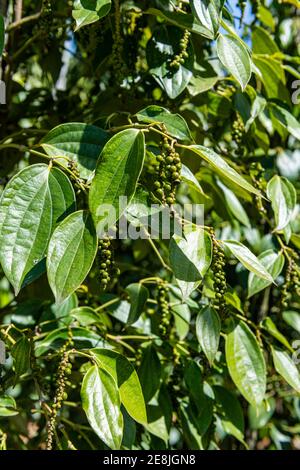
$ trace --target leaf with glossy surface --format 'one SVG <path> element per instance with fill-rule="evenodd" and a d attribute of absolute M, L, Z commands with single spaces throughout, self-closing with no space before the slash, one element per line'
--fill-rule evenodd
<path fill-rule="evenodd" d="M 146 302 L 149 296 L 149 292 L 146 287 L 139 283 L 134 283 L 127 286 L 125 290 L 129 296 L 131 305 L 129 314 L 127 322 L 127 325 L 130 325 L 136 322 L 139 317 L 142 313 Z"/>
<path fill-rule="evenodd" d="M 215 309 L 211 307 L 207 306 L 202 309 L 198 314 L 196 320 L 196 335 L 199 343 L 211 366 L 217 353 L 218 350 L 220 335 L 221 328 L 221 324 L 219 316 Z"/>
<path fill-rule="evenodd" d="M 135 116 L 139 122 L 150 123 L 163 123 L 166 127 L 169 135 L 179 140 L 186 141 L 191 141 L 192 139 L 188 126 L 184 118 L 179 114 L 174 114 L 169 111 L 165 108 L 156 105 L 152 105 L 138 112 Z"/>
<path fill-rule="evenodd" d="M 99 20 L 108 14 L 111 8 L 111 0 L 74 0 L 74 8 L 72 11 L 72 15 L 76 22 L 76 26 L 75 31 L 77 31 L 82 27 L 93 23 Z"/>
<path fill-rule="evenodd" d="M 255 188 L 246 180 L 235 170 L 231 167 L 230 167 L 226 161 L 212 150 L 212 149 L 204 147 L 200 145 L 191 145 L 189 146 L 185 146 L 185 148 L 190 150 L 198 155 L 208 163 L 216 173 L 220 175 L 248 191 L 252 193 L 257 195 L 261 195 L 259 191 Z"/>
<path fill-rule="evenodd" d="M 194 54 L 193 47 L 190 40 L 187 50 L 188 56 L 183 64 L 180 64 L 178 68 L 171 67 L 170 64 L 176 54 L 180 53 L 180 48 L 178 38 L 182 35 L 182 31 L 175 27 L 160 26 L 160 28 L 156 29 L 151 39 L 147 45 L 147 60 L 150 70 L 150 72 L 154 78 L 164 90 L 171 99 L 174 99 L 184 91 L 188 84 L 193 74 L 193 70 Z"/>
<path fill-rule="evenodd" d="M 266 387 L 266 367 L 264 358 L 261 350 L 254 335 L 249 328 L 244 322 L 240 321 L 235 326 L 231 332 L 227 335 L 225 349 L 226 357 L 226 361 L 231 378 L 241 393 L 246 399 L 250 403 L 254 406 L 259 405 L 264 398 Z"/>
<path fill-rule="evenodd" d="M 275 282 L 274 281 L 271 275 L 255 255 L 245 246 L 241 243 L 237 241 L 233 240 L 225 240 L 221 242 L 231 251 L 231 252 L 243 265 L 246 269 L 255 274 L 259 277 L 266 280 L 271 283 Z"/>
<path fill-rule="evenodd" d="M 75 195 L 69 179 L 57 168 L 51 168 L 44 164 L 36 164 L 25 168 L 12 178 L 3 192 L 0 203 L 0 261 L 6 276 L 13 286 L 17 295 L 23 285 L 33 281 L 43 272 L 44 264 L 44 259 L 50 238 L 58 222 L 75 209 Z"/>
<path fill-rule="evenodd" d="M 120 408 L 121 403 L 119 394 L 116 383 L 112 377 L 105 371 L 94 365 L 88 370 L 83 379 L 81 391 L 82 406 L 86 414 L 88 420 L 93 430 L 104 443 L 112 450 L 120 449 L 123 435 L 123 417 Z"/>
<path fill-rule="evenodd" d="M 133 197 L 136 189 L 137 182 L 139 178 L 143 165 L 145 153 L 145 143 L 143 133 L 135 129 L 128 129 L 115 134 L 104 147 L 98 162 L 89 193 L 89 205 L 99 237 L 102 231 L 106 231 L 115 223 L 126 209 L 126 205 L 120 206 L 120 197 L 127 197 L 127 206 Z"/>
<path fill-rule="evenodd" d="M 189 187 L 198 192 L 201 196 L 205 196 L 206 197 L 202 188 L 199 182 L 195 176 L 189 168 L 183 164 L 182 163 L 181 172 L 181 177 L 184 182 L 186 182 Z"/>
<path fill-rule="evenodd" d="M 261 253 L 258 257 L 259 262 L 262 264 L 272 277 L 275 281 L 280 274 L 284 266 L 285 258 L 282 253 L 276 253 L 272 250 L 266 250 L 265 252 Z M 248 279 L 248 298 L 254 295 L 263 290 L 267 287 L 272 283 L 270 280 L 264 279 L 255 275 L 254 273 L 250 272 Z"/>
<path fill-rule="evenodd" d="M 81 307 L 75 308 L 70 311 L 70 316 L 74 318 L 75 320 L 79 322 L 80 325 L 85 326 L 91 325 L 97 323 L 101 323 L 101 318 L 96 312 L 93 308 L 87 306 L 83 306 Z"/>
<path fill-rule="evenodd" d="M 2 395 L 0 398 L 0 417 L 8 417 L 17 415 L 19 413 L 17 409 L 16 408 L 16 403 L 14 398 L 10 396 L 6 395 Z"/>
<path fill-rule="evenodd" d="M 291 220 L 296 205 L 297 199 L 297 195 L 296 190 L 292 183 L 286 178 L 281 176 L 276 175 L 268 182 L 267 189 L 267 195 L 271 202 L 275 217 L 276 226 L 275 230 L 278 231 L 284 229 L 288 225 Z"/>
<path fill-rule="evenodd" d="M 105 369 L 114 379 L 118 386 L 121 400 L 129 415 L 136 421 L 143 424 L 147 422 L 146 406 L 140 382 L 137 373 L 127 358 L 116 352 L 106 349 L 95 348 L 90 351 L 95 357 L 99 366 Z"/>
<path fill-rule="evenodd" d="M 170 242 L 169 248 L 170 264 L 176 278 L 176 279 L 188 282 L 194 282 L 202 280 L 211 263 L 212 251 L 212 243 L 209 234 L 204 230 L 198 227 L 185 230 L 184 237 L 174 234 Z"/>
<path fill-rule="evenodd" d="M 283 127 L 286 128 L 289 133 L 298 140 L 300 140 L 300 124 L 299 122 L 289 111 L 284 108 L 279 106 L 279 105 L 272 103 L 271 106 L 272 113 L 274 117 L 278 120 Z"/>
<path fill-rule="evenodd" d="M 217 50 L 218 56 L 220 60 L 224 66 L 229 72 L 238 82 L 243 90 L 245 89 L 250 79 L 251 75 L 251 60 L 248 51 L 246 47 L 242 42 L 242 41 L 231 35 L 224 35 L 220 34 L 217 40 Z"/>
<path fill-rule="evenodd" d="M 215 37 L 217 33 L 219 28 L 220 18 L 220 2 L 217 0 L 193 0 L 189 3 L 191 3 L 191 7 L 194 14 L 201 24 L 211 32 L 213 37 Z"/>
<path fill-rule="evenodd" d="M 66 167 L 66 160 L 57 157 L 64 156 L 75 161 L 78 165 L 81 178 L 88 178 L 96 166 L 97 161 L 102 150 L 109 138 L 109 134 L 99 127 L 82 123 L 65 123 L 54 128 L 41 140 L 41 145 L 44 150 L 49 156 L 56 158 Z"/>
<path fill-rule="evenodd" d="M 282 312 L 282 316 L 285 322 L 299 333 L 300 333 L 300 313 L 296 311 L 289 310 Z"/>
<path fill-rule="evenodd" d="M 286 381 L 289 385 L 299 393 L 300 393 L 300 376 L 299 371 L 296 365 L 285 351 L 272 347 L 272 354 L 273 358 L 274 366 L 276 370 Z"/>
<path fill-rule="evenodd" d="M 65 299 L 75 291 L 85 279 L 91 268 L 97 252 L 97 238 L 91 217 L 87 211 L 78 211 L 69 216 L 57 227 L 52 236 L 49 245 L 47 257 L 47 273 L 50 286 L 58 304 L 62 303 Z"/>

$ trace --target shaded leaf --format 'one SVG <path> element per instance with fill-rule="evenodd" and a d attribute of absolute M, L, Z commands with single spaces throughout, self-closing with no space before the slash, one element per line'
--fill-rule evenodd
<path fill-rule="evenodd" d="M 139 317 L 142 313 L 146 302 L 149 296 L 149 292 L 147 288 L 140 283 L 134 283 L 127 286 L 125 290 L 129 295 L 131 305 L 129 314 L 127 322 L 127 325 L 130 325 L 136 322 Z"/>
<path fill-rule="evenodd" d="M 111 0 L 74 0 L 74 8 L 72 11 L 72 15 L 76 22 L 76 26 L 75 31 L 77 31 L 82 27 L 93 23 L 99 20 L 108 14 L 111 8 Z"/>
<path fill-rule="evenodd" d="M 221 325 L 220 319 L 218 313 L 211 306 L 204 307 L 198 314 L 196 321 L 196 332 L 197 338 L 201 347 L 209 362 L 211 366 L 218 350 L 220 337 Z"/>

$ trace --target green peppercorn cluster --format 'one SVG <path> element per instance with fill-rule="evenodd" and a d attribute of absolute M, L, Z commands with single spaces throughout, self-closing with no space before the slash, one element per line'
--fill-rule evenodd
<path fill-rule="evenodd" d="M 187 30 L 185 30 L 182 38 L 180 41 L 180 51 L 176 54 L 174 58 L 170 63 L 170 67 L 173 68 L 177 69 L 181 66 L 180 65 L 185 63 L 185 62 L 188 57 L 188 53 L 187 51 L 189 43 L 191 33 Z"/>
<path fill-rule="evenodd" d="M 120 5 L 119 0 L 114 0 L 115 12 L 115 25 L 113 35 L 112 57 L 113 65 L 113 72 L 116 79 L 118 83 L 122 83 L 123 80 L 126 74 L 126 67 L 123 58 L 123 54 L 124 40 L 122 36 L 121 29 L 121 16 Z"/>
<path fill-rule="evenodd" d="M 113 257 L 113 253 L 112 242 L 110 237 L 107 236 L 99 240 L 98 244 L 99 260 L 99 264 L 100 284 L 102 289 L 105 290 L 108 286 L 111 281 L 113 276 L 117 271 L 115 267 L 115 263 Z"/>
<path fill-rule="evenodd" d="M 52 450 L 53 446 L 53 438 L 55 431 L 57 417 L 59 410 L 62 406 L 63 401 L 67 399 L 67 394 L 65 390 L 67 383 L 67 376 L 71 374 L 72 370 L 72 363 L 71 365 L 69 354 L 67 350 L 70 346 L 71 348 L 74 344 L 72 337 L 71 329 L 69 332 L 69 336 L 67 341 L 64 345 L 59 351 L 61 358 L 58 368 L 57 372 L 56 383 L 56 387 L 54 399 L 51 408 L 51 413 L 47 425 L 47 435 L 46 450 Z"/>
<path fill-rule="evenodd" d="M 240 114 L 237 114 L 237 116 L 235 120 L 232 125 L 232 138 L 239 147 L 242 142 L 245 130 L 245 128 L 244 123 Z"/>
<path fill-rule="evenodd" d="M 214 276 L 214 280 L 215 302 L 215 306 L 220 312 L 224 311 L 226 305 L 225 298 L 226 289 L 227 287 L 226 282 L 226 278 L 224 270 L 225 262 L 225 256 L 223 251 L 220 245 L 216 239 L 215 234 L 213 228 L 210 228 L 210 234 L 213 245 L 213 256 L 211 268 Z"/>
<path fill-rule="evenodd" d="M 282 308 L 287 308 L 291 299 L 293 292 L 296 292 L 297 295 L 300 296 L 300 270 L 297 264 L 296 260 L 298 260 L 298 255 L 294 252 L 292 252 L 292 256 L 293 257 L 289 258 L 288 265 L 286 270 L 285 279 L 281 292 L 281 304 Z"/>
<path fill-rule="evenodd" d="M 158 177 L 154 183 L 156 193 L 161 199 L 164 204 L 173 205 L 176 200 L 176 188 L 181 181 L 181 161 L 179 153 L 177 153 L 174 147 L 176 141 L 174 140 L 170 142 L 167 137 L 164 136 L 161 153 L 156 158 L 159 163 L 158 170 Z"/>
<path fill-rule="evenodd" d="M 158 310 L 161 315 L 161 319 L 159 323 L 159 331 L 162 338 L 166 338 L 168 334 L 170 322 L 170 314 L 168 286 L 165 282 L 161 281 L 158 285 L 158 297 L 157 295 Z"/>

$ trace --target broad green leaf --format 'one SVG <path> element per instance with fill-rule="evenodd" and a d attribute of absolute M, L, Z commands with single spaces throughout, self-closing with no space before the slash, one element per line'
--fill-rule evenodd
<path fill-rule="evenodd" d="M 271 397 L 267 400 L 264 400 L 259 406 L 255 407 L 249 405 L 248 412 L 249 423 L 251 429 L 261 429 L 267 424 L 274 413 L 276 405 L 276 403 L 273 397 Z"/>
<path fill-rule="evenodd" d="M 159 389 L 160 385 L 161 371 L 161 364 L 158 356 L 155 350 L 152 346 L 148 346 L 145 350 L 143 355 L 141 364 L 138 371 L 138 374 L 142 388 L 146 403 L 148 403 L 151 399 L 156 393 Z"/>
<path fill-rule="evenodd" d="M 210 236 L 206 231 L 198 227 L 191 227 L 185 230 L 184 237 L 174 234 L 170 242 L 169 248 L 170 264 L 176 279 L 188 282 L 194 282 L 199 281 L 203 278 L 211 263 L 212 251 L 212 245 Z"/>
<path fill-rule="evenodd" d="M 75 291 L 85 279 L 91 268 L 97 252 L 97 238 L 91 217 L 87 211 L 78 211 L 69 216 L 57 227 L 52 236 L 49 245 L 47 257 L 47 273 L 50 286 L 58 304 L 62 303 L 65 299 Z"/>
<path fill-rule="evenodd" d="M 31 343 L 25 335 L 22 335 L 20 339 L 14 344 L 11 350 L 12 358 L 13 356 L 16 377 L 14 382 L 16 383 L 22 374 L 26 373 L 30 366 L 30 361 Z"/>
<path fill-rule="evenodd" d="M 245 45 L 239 40 L 235 37 L 231 35 L 226 35 L 220 34 L 217 40 L 217 50 L 218 56 L 220 60 L 224 66 L 229 72 L 238 82 L 243 90 L 245 89 L 250 79 L 251 75 L 251 60 L 247 49 Z"/>
<path fill-rule="evenodd" d="M 284 255 L 281 253 L 276 253 L 272 250 L 267 250 L 259 255 L 258 258 L 259 261 L 270 274 L 274 280 L 278 277 L 282 270 L 284 265 L 285 259 Z M 251 271 L 248 278 L 248 298 L 254 295 L 263 290 L 267 287 L 272 283 L 271 281 L 257 276 Z"/>
<path fill-rule="evenodd" d="M 136 421 L 143 424 L 147 422 L 147 418 L 145 402 L 140 382 L 137 373 L 127 358 L 116 352 L 106 349 L 95 348 L 90 351 L 95 357 L 99 367 L 104 368 L 114 379 L 118 386 L 121 401 L 130 416 Z"/>
<path fill-rule="evenodd" d="M 189 168 L 183 164 L 182 163 L 181 173 L 181 177 L 183 181 L 187 183 L 189 187 L 198 192 L 201 196 L 205 196 L 205 195 L 202 188 L 201 187 L 199 182 L 195 176 Z"/>
<path fill-rule="evenodd" d="M 194 64 L 194 68 L 193 75 L 188 85 L 188 91 L 192 97 L 196 96 L 201 93 L 203 93 L 211 89 L 217 82 L 219 78 L 216 72 L 209 62 L 203 60 Z"/>
<path fill-rule="evenodd" d="M 245 132 L 249 131 L 251 125 L 255 120 L 264 110 L 266 106 L 267 102 L 262 96 L 258 95 L 257 95 L 254 100 L 251 107 L 250 115 L 245 124 Z"/>
<path fill-rule="evenodd" d="M 198 155 L 208 163 L 216 173 L 228 180 L 243 188 L 248 191 L 257 195 L 261 195 L 259 191 L 255 188 L 246 180 L 235 170 L 221 157 L 212 150 L 212 149 L 204 147 L 200 145 L 191 145 L 189 146 L 185 146 L 185 148 L 190 150 Z"/>
<path fill-rule="evenodd" d="M 226 433 L 232 435 L 241 442 L 245 444 L 244 437 L 244 421 L 243 410 L 240 403 L 235 395 L 222 386 L 216 385 L 213 389 L 215 396 L 217 406 L 217 410 L 220 415 L 221 421 L 224 429 Z"/>
<path fill-rule="evenodd" d="M 254 406 L 259 405 L 264 398 L 266 387 L 266 367 L 264 358 L 262 352 L 254 335 L 249 328 L 244 322 L 240 321 L 235 326 L 233 330 L 227 335 L 225 348 L 226 356 L 226 361 L 231 378 L 241 393 L 246 399 L 250 403 Z"/>
<path fill-rule="evenodd" d="M 218 350 L 220 337 L 221 325 L 220 319 L 218 313 L 211 307 L 207 306 L 202 309 L 198 314 L 196 320 L 196 335 L 200 345 L 211 366 Z"/>
<path fill-rule="evenodd" d="M 175 326 L 176 332 L 180 340 L 182 340 L 188 335 L 190 327 L 191 313 L 188 305 L 183 303 L 181 304 L 175 305 L 171 307 L 172 312 L 174 316 Z"/>
<path fill-rule="evenodd" d="M 294 137 L 299 140 L 300 140 L 300 124 L 298 120 L 286 109 L 276 104 L 272 103 L 270 108 L 274 117 L 278 120 L 281 125 Z"/>
<path fill-rule="evenodd" d="M 193 0 L 189 3 L 191 3 L 191 7 L 194 14 L 201 24 L 210 31 L 213 37 L 215 37 L 218 31 L 220 18 L 219 19 L 220 11 L 220 4 L 219 0 Z"/>
<path fill-rule="evenodd" d="M 286 83 L 284 71 L 280 62 L 270 57 L 265 57 L 256 55 L 252 58 L 255 66 L 253 70 L 262 82 L 264 86 L 266 94 L 268 98 L 275 98 L 290 103 L 290 96 L 285 84 Z"/>
<path fill-rule="evenodd" d="M 88 370 L 83 379 L 81 391 L 82 406 L 85 412 L 91 427 L 102 441 L 111 449 L 115 450 L 120 449 L 123 435 L 123 417 L 120 408 L 120 397 L 115 380 L 105 371 L 94 365 Z"/>
<path fill-rule="evenodd" d="M 265 330 L 282 344 L 292 353 L 294 352 L 293 348 L 290 345 L 288 341 L 283 334 L 279 331 L 277 327 L 273 321 L 270 317 L 265 317 L 267 318 L 264 318 L 261 324 L 263 329 Z"/>
<path fill-rule="evenodd" d="M 194 415 L 192 408 L 182 401 L 179 407 L 179 415 L 183 433 L 184 439 L 187 443 L 189 449 L 196 450 L 204 450 L 202 439 L 197 427 L 196 417 Z"/>
<path fill-rule="evenodd" d="M 276 370 L 285 380 L 289 385 L 299 393 L 300 393 L 300 374 L 298 369 L 296 365 L 285 351 L 272 347 L 272 354 L 273 358 L 274 366 Z"/>
<path fill-rule="evenodd" d="M 300 313 L 296 311 L 289 310 L 282 312 L 282 316 L 285 322 L 299 333 L 300 333 Z"/>
<path fill-rule="evenodd" d="M 128 326 L 136 322 L 139 317 L 142 313 L 146 302 L 149 296 L 149 292 L 146 287 L 139 283 L 134 283 L 127 286 L 125 290 L 129 296 L 131 305 L 127 323 Z"/>
<path fill-rule="evenodd" d="M 17 295 L 22 287 L 37 278 L 44 270 L 44 259 L 50 238 L 58 222 L 75 209 L 75 195 L 69 179 L 59 169 L 49 167 L 45 164 L 36 164 L 25 168 L 12 178 L 3 192 L 0 203 L 0 261 L 6 276 L 13 286 Z"/>
<path fill-rule="evenodd" d="M 172 403 L 170 395 L 167 390 L 166 386 L 162 386 L 156 398 L 151 401 L 151 403 L 147 407 L 148 424 L 143 424 L 147 431 L 163 440 L 166 445 L 168 444 L 170 430 L 172 423 Z"/>
<path fill-rule="evenodd" d="M 188 84 L 193 74 L 194 50 L 190 40 L 187 50 L 188 56 L 183 64 L 182 64 L 177 68 L 170 66 L 170 63 L 176 54 L 180 53 L 180 47 L 178 38 L 183 34 L 181 30 L 175 27 L 160 26 L 159 28 L 155 30 L 151 39 L 147 45 L 147 61 L 150 69 L 149 72 L 164 90 L 167 94 L 169 98 L 174 99 L 184 91 Z"/>
<path fill-rule="evenodd" d="M 16 408 L 16 403 L 13 397 L 6 395 L 2 395 L 0 398 L 0 417 L 8 417 L 17 415 L 19 413 L 17 409 Z"/>
<path fill-rule="evenodd" d="M 3 16 L 0 13 L 0 57 L 1 57 L 3 52 L 5 39 L 5 25 Z"/>
<path fill-rule="evenodd" d="M 108 14 L 111 8 L 111 0 L 74 0 L 74 8 L 72 11 L 72 15 L 76 22 L 76 26 L 75 31 L 77 31 L 82 27 L 93 23 L 99 20 Z"/>
<path fill-rule="evenodd" d="M 120 217 L 133 197 L 136 189 L 137 182 L 141 172 L 143 165 L 145 153 L 145 145 L 143 133 L 135 129 L 128 129 L 115 134 L 105 146 L 98 161 L 94 178 L 93 178 L 89 194 L 89 205 L 98 234 L 109 229 Z M 120 197 L 127 198 L 125 203 L 120 204 Z"/>
<path fill-rule="evenodd" d="M 58 158 L 63 156 L 75 161 L 78 165 L 81 178 L 88 178 L 96 166 L 97 161 L 102 150 L 109 138 L 107 132 L 95 126 L 82 123 L 65 123 L 54 128 L 41 140 L 41 145 L 46 153 L 52 157 L 56 157 L 63 165 L 67 166 L 67 161 L 63 158 Z"/>
<path fill-rule="evenodd" d="M 37 357 L 42 355 L 49 351 L 53 350 L 55 351 L 65 344 L 68 339 L 68 327 L 53 330 L 42 339 L 35 342 L 35 353 Z M 103 347 L 110 348 L 110 344 L 103 339 L 96 333 L 85 328 L 80 327 L 72 328 L 72 336 L 76 349 L 83 349 L 99 347 Z"/>
<path fill-rule="evenodd" d="M 271 283 L 275 282 L 274 281 L 271 275 L 255 255 L 245 246 L 241 243 L 237 241 L 233 240 L 222 240 L 222 244 L 224 244 L 231 252 L 243 265 L 246 269 L 255 274 L 260 278 L 264 279 Z"/>
<path fill-rule="evenodd" d="M 210 30 L 209 30 L 204 26 L 200 24 L 196 18 L 192 14 L 188 14 L 180 12 L 167 11 L 167 10 L 162 11 L 155 8 L 149 8 L 145 13 L 152 15 L 158 16 L 164 19 L 166 22 L 183 29 L 187 29 L 192 32 L 203 36 L 209 39 L 213 39 L 214 37 Z"/>
<path fill-rule="evenodd" d="M 70 316 L 72 317 L 79 322 L 80 325 L 85 326 L 91 325 L 97 323 L 101 323 L 101 319 L 100 315 L 96 313 L 96 311 L 92 308 L 87 306 L 83 306 L 81 307 L 75 308 L 70 311 Z"/>
<path fill-rule="evenodd" d="M 234 192 L 229 189 L 229 188 L 219 181 L 218 180 L 218 185 L 222 190 L 224 194 L 227 206 L 232 216 L 234 217 L 247 227 L 250 227 L 250 222 L 247 214 L 245 210 L 239 200 L 234 193 Z"/>
<path fill-rule="evenodd" d="M 257 26 L 252 30 L 252 49 L 254 54 L 262 54 L 271 55 L 281 53 L 277 45 L 267 30 Z"/>
<path fill-rule="evenodd" d="M 292 183 L 286 178 L 281 176 L 276 175 L 268 182 L 267 189 L 267 195 L 271 202 L 275 217 L 276 226 L 275 230 L 278 231 L 282 230 L 288 225 L 291 220 L 296 205 L 297 199 L 297 195 L 296 190 Z"/>
<path fill-rule="evenodd" d="M 184 118 L 179 114 L 174 114 L 164 108 L 156 105 L 152 105 L 138 112 L 135 116 L 139 122 L 150 123 L 163 123 L 166 127 L 169 135 L 179 140 L 184 141 L 191 141 L 192 139 L 188 126 Z"/>

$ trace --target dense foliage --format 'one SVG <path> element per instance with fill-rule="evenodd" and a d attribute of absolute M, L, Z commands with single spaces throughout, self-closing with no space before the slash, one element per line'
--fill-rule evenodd
<path fill-rule="evenodd" d="M 0 331 L 2 363 L 0 367 L 0 449 L 300 449 L 300 376 L 298 371 L 300 322 L 300 214 L 298 201 L 300 163 L 299 86 L 300 19 L 299 0 L 266 1 L 182 0 L 42 0 L 0 0 L 1 93 L 6 91 L 6 105 L 1 94 L 0 151 Z M 171 236 L 150 231 L 149 216 L 160 210 L 170 209 Z M 101 207 L 110 207 L 109 227 L 119 233 L 125 213 L 132 233 L 126 238 L 100 231 L 104 218 Z M 184 217 L 179 209 L 197 203 L 196 212 Z M 119 206 L 119 197 L 127 197 L 124 206 Z"/>

